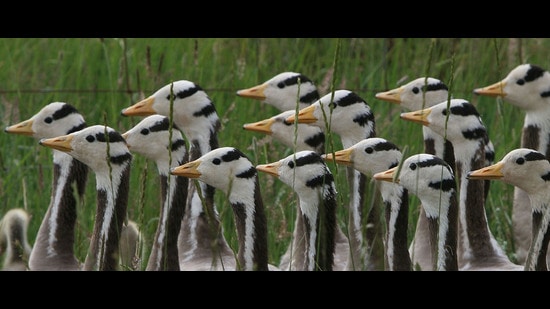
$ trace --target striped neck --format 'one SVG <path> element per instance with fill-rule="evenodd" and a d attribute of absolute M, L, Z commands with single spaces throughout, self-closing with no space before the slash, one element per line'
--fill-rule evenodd
<path fill-rule="evenodd" d="M 386 233 L 385 239 L 386 246 L 385 250 L 386 254 L 386 270 L 391 271 L 412 271 L 412 264 L 408 249 L 408 244 L 407 240 L 408 234 L 408 219 L 409 203 L 408 190 L 399 185 L 392 183 L 380 183 L 379 185 L 385 207 Z"/>
<path fill-rule="evenodd" d="M 239 244 L 237 258 L 238 269 L 249 271 L 255 270 L 264 271 L 268 270 L 267 226 L 267 222 L 264 210 L 264 206 L 261 194 L 258 177 L 256 176 L 254 181 L 255 185 L 253 191 L 247 190 L 240 190 L 238 186 L 238 182 L 234 182 L 232 192 L 250 192 L 250 197 L 245 194 L 228 194 L 233 211 Z"/>
<path fill-rule="evenodd" d="M 53 150 L 53 179 L 50 203 L 38 231 L 33 249 L 29 258 L 29 268 L 32 270 L 79 270 L 81 266 L 74 253 L 74 246 L 75 226 L 77 218 L 77 213 L 76 206 L 77 202 L 73 190 L 73 184 L 75 184 L 78 191 L 79 196 L 82 196 L 87 181 L 87 177 L 89 169 L 86 165 L 67 154 L 57 150 Z"/>
<path fill-rule="evenodd" d="M 90 247 L 85 263 L 84 270 L 108 270 L 106 271 L 118 270 L 118 262 L 120 234 L 126 215 L 128 200 L 131 165 L 131 156 L 126 156 L 126 161 L 118 165 L 112 165 L 112 177 L 107 173 L 96 172 L 97 206 L 97 210 Z"/>

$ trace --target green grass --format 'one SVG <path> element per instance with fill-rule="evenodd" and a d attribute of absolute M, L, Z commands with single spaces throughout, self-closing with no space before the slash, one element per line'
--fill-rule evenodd
<path fill-rule="evenodd" d="M 423 151 L 421 127 L 417 124 L 399 120 L 400 107 L 374 99 L 374 93 L 396 87 L 417 77 L 429 75 L 441 79 L 450 86 L 454 97 L 468 99 L 479 109 L 495 147 L 497 161 L 510 150 L 519 147 L 524 113 L 499 99 L 473 96 L 473 89 L 499 81 L 516 65 L 527 61 L 550 69 L 549 39 L 478 39 L 381 38 L 367 39 L 244 38 L 114 39 L 82 39 L 12 38 L 0 40 L 0 116 L 4 127 L 29 118 L 46 104 L 55 101 L 63 101 L 73 104 L 85 117 L 88 125 L 106 124 L 122 132 L 137 124 L 140 118 L 120 116 L 120 111 L 174 80 L 187 79 L 200 84 L 214 101 L 223 124 L 219 136 L 220 146 L 234 146 L 242 150 L 257 164 L 275 161 L 289 154 L 290 150 L 262 135 L 242 130 L 242 124 L 267 118 L 279 112 L 275 108 L 236 96 L 236 90 L 256 85 L 283 71 L 301 72 L 316 82 L 323 95 L 333 89 L 348 89 L 356 92 L 367 101 L 375 113 L 377 135 L 395 143 L 410 154 Z M 28 240 L 32 244 L 50 198 L 52 171 L 51 150 L 38 145 L 37 141 L 28 137 L 0 133 L 0 202 L 0 216 L 13 207 L 24 207 L 32 214 Z M 269 242 L 270 262 L 277 264 L 289 241 L 294 221 L 295 196 L 287 186 L 267 175 L 259 174 L 269 225 Z M 139 155 L 134 155 L 128 212 L 131 219 L 139 222 L 147 242 L 153 238 L 159 214 L 159 197 L 156 167 Z M 513 244 L 510 227 L 513 187 L 494 181 L 487 204 L 487 212 L 492 231 L 511 258 Z M 77 255 L 84 260 L 95 214 L 95 179 L 91 174 L 84 202 L 78 206 Z M 217 193 L 216 198 L 229 244 L 236 249 L 236 236 L 231 212 L 222 193 Z M 344 168 L 334 168 L 341 203 L 346 203 L 347 190 Z M 415 197 L 411 197 L 411 237 L 414 231 L 418 203 Z M 335 151 L 342 147 L 338 137 L 332 134 Z M 347 215 L 341 208 L 339 222 L 347 223 Z M 145 267 L 149 249 L 145 245 L 143 255 Z"/>

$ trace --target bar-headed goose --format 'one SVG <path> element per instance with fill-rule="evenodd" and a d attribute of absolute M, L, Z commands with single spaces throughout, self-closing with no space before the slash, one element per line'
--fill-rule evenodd
<path fill-rule="evenodd" d="M 128 202 L 129 186 L 132 156 L 127 147 L 124 139 L 121 134 L 108 126 L 100 125 L 94 125 L 72 133 L 58 137 L 41 139 L 39 143 L 44 146 L 65 152 L 88 166 L 95 174 L 97 195 L 96 216 L 89 251 L 87 255 L 83 270 L 119 270 L 119 244 L 121 232 L 126 216 Z"/>
<path fill-rule="evenodd" d="M 52 153 L 53 161 L 53 173 L 52 186 L 49 206 L 43 217 L 33 245 L 33 249 L 29 258 L 29 270 L 50 270 L 54 271 L 67 270 L 80 270 L 82 265 L 75 255 L 74 251 L 75 239 L 75 229 L 77 218 L 77 200 L 82 200 L 87 183 L 89 170 L 86 165 L 65 152 L 53 149 Z M 4 129 L 7 133 L 30 136 L 37 140 L 55 137 L 75 132 L 86 127 L 86 123 L 83 117 L 74 106 L 65 102 L 52 102 L 45 106 L 29 119 L 10 126 Z"/>
<path fill-rule="evenodd" d="M 257 165 L 256 169 L 276 177 L 289 186 L 298 194 L 299 204 L 303 218 L 305 243 L 305 255 L 303 268 L 297 270 L 312 271 L 333 271 L 335 248 L 336 214 L 336 190 L 333 176 L 319 153 L 309 150 L 305 150 L 290 155 L 276 162 L 265 164 Z"/>
<path fill-rule="evenodd" d="M 458 233 L 458 216 L 457 187 L 453 170 L 444 160 L 431 154 L 420 153 L 409 157 L 403 161 L 402 167 L 397 166 L 385 171 L 377 173 L 372 178 L 389 182 L 396 182 L 405 188 L 412 194 L 419 198 L 424 209 L 429 223 L 432 263 L 432 270 L 445 271 L 458 271 L 457 243 Z"/>
<path fill-rule="evenodd" d="M 28 269 L 28 261 L 32 248 L 28 241 L 27 235 L 30 218 L 29 214 L 23 208 L 12 208 L 6 212 L 0 221 L 0 256 L 4 255 L 2 269 L 4 271 L 24 271 Z"/>
<path fill-rule="evenodd" d="M 237 270 L 256 271 L 278 270 L 268 263 L 267 221 L 256 168 L 245 154 L 233 147 L 220 147 L 207 152 L 197 159 L 171 169 L 171 174 L 199 180 L 223 192 L 229 201 L 233 212 L 238 239 Z"/>
<path fill-rule="evenodd" d="M 368 190 L 368 181 L 365 175 L 351 167 L 347 167 L 348 183 L 350 195 L 349 200 L 349 218 L 348 235 L 351 253 L 347 265 L 348 270 L 384 270 L 384 231 L 382 215 L 382 200 L 379 192 L 375 188 Z M 323 129 L 325 133 L 332 132 L 339 135 L 344 148 L 350 147 L 364 138 L 376 137 L 374 115 L 366 101 L 357 94 L 348 90 L 337 90 L 324 96 L 309 106 L 300 110 L 297 115 L 293 113 L 285 120 L 290 123 L 305 123 L 317 126 Z"/>
<path fill-rule="evenodd" d="M 550 124 L 548 120 L 550 116 L 550 72 L 536 65 L 527 63 L 518 66 L 511 70 L 505 78 L 498 82 L 485 87 L 474 89 L 474 93 L 483 96 L 501 97 L 505 101 L 523 110 L 525 115 L 521 137 L 521 147 L 537 150 L 550 159 Z M 512 211 L 512 226 L 516 259 L 522 264 L 524 263 L 531 243 L 532 231 L 531 207 L 528 195 L 520 186 L 514 186 L 514 199 Z M 550 253 L 547 257 L 547 261 L 550 262 Z"/>
<path fill-rule="evenodd" d="M 122 110 L 122 116 L 146 116 L 158 114 L 174 118 L 173 122 L 183 133 L 189 144 L 189 161 L 196 160 L 202 155 L 219 147 L 218 134 L 221 124 L 214 103 L 203 89 L 196 83 L 186 80 L 179 80 L 162 87 L 151 95 L 129 107 Z M 219 214 L 214 202 L 215 188 L 203 182 L 199 182 L 201 195 L 195 186 L 195 182 L 191 181 L 189 184 L 187 205 L 178 240 L 178 249 L 180 256 L 180 269 L 186 268 L 185 263 L 191 261 L 198 257 L 202 257 L 205 252 L 201 249 L 207 246 L 213 251 L 206 256 L 217 256 L 231 250 L 224 236 Z M 221 259 L 213 266 L 223 268 L 223 264 Z"/>
<path fill-rule="evenodd" d="M 525 264 L 525 270 L 546 271 L 548 270 L 546 259 L 550 237 L 550 163 L 544 154 L 533 149 L 519 148 L 511 151 L 506 154 L 502 160 L 493 165 L 476 170 L 472 170 L 467 175 L 469 179 L 478 179 L 499 180 L 512 185 L 520 187 L 527 193 L 530 199 L 532 210 L 532 240 Z"/>
<path fill-rule="evenodd" d="M 463 99 L 451 99 L 449 102 L 445 101 L 428 108 L 413 112 L 401 113 L 402 119 L 419 123 L 446 137 L 453 145 L 456 163 L 456 171 L 459 181 L 459 224 L 460 228 L 458 250 L 459 248 L 459 266 L 461 270 L 522 270 L 523 266 L 512 263 L 490 231 L 485 210 L 485 202 L 484 181 L 470 181 L 467 177 L 468 171 L 485 167 L 485 148 L 487 139 L 487 131 L 475 106 Z"/>
<path fill-rule="evenodd" d="M 386 230 L 385 241 L 385 269 L 391 271 L 408 271 L 412 270 L 412 265 L 410 256 L 407 248 L 408 244 L 408 216 L 409 206 L 408 191 L 398 184 L 385 182 L 378 185 L 385 207 Z M 367 176 L 371 177 L 375 174 L 397 166 L 402 158 L 402 153 L 396 145 L 382 138 L 376 137 L 372 137 L 363 140 L 348 148 L 324 155 L 324 160 L 333 161 L 341 165 L 351 166 Z"/>

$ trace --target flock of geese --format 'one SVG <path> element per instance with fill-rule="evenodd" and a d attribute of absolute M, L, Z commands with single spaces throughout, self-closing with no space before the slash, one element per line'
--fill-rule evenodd
<path fill-rule="evenodd" d="M 259 85 L 236 91 L 237 96 L 269 104 L 279 110 L 279 114 L 243 125 L 244 130 L 270 135 L 282 147 L 290 148 L 292 154 L 277 161 L 257 165 L 239 148 L 219 145 L 218 135 L 221 125 L 214 102 L 200 86 L 190 80 L 179 80 L 164 86 L 148 97 L 122 110 L 122 116 L 142 117 L 141 121 L 125 133 L 104 125 L 88 125 L 77 109 L 66 102 L 54 102 L 45 106 L 29 119 L 5 128 L 6 133 L 30 136 L 52 151 L 53 175 L 49 205 L 32 246 L 28 243 L 27 232 L 30 216 L 23 208 L 9 209 L 0 220 L 0 254 L 4 256 L 2 270 L 142 270 L 140 252 L 144 243 L 138 225 L 127 216 L 130 172 L 134 155 L 142 156 L 156 164 L 159 177 L 159 218 L 145 271 L 209 270 L 282 271 L 379 270 L 394 271 L 473 271 L 548 270 L 550 230 L 550 72 L 532 64 L 521 64 L 500 81 L 473 91 L 477 95 L 500 97 L 523 110 L 525 115 L 521 144 L 495 163 L 495 151 L 484 124 L 474 105 L 465 99 L 453 98 L 444 82 L 432 77 L 420 77 L 400 87 L 375 94 L 376 99 L 400 105 L 404 110 L 399 119 L 418 123 L 423 131 L 424 151 L 404 158 L 399 147 L 390 140 L 377 136 L 374 114 L 366 100 L 353 91 L 340 89 L 321 96 L 315 84 L 303 74 L 285 71 Z M 293 238 L 278 265 L 269 264 L 267 219 L 259 177 L 273 177 L 292 189 L 296 198 Z M 517 262 L 509 260 L 490 230 L 485 209 L 485 201 L 493 180 L 499 180 L 515 187 L 512 219 Z M 85 260 L 81 262 L 74 253 L 77 212 L 77 203 L 83 198 L 90 170 L 95 176 L 97 193 L 94 226 Z M 218 207 L 229 207 L 234 217 L 238 248 L 232 250 L 225 238 Z M 350 204 L 339 205 L 337 186 L 328 162 L 345 167 Z M 418 197 L 420 210 L 412 242 L 408 238 L 409 195 Z M 325 154 L 326 134 L 337 134 L 344 149 Z M 337 218 L 338 207 L 346 207 L 348 216 L 344 231 Z M 214 204 L 215 191 L 222 191 L 228 202 L 222 206 Z"/>

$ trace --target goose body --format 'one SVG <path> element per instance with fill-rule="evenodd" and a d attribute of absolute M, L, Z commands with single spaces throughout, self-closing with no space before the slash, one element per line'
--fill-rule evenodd
<path fill-rule="evenodd" d="M 120 133 L 109 127 L 102 125 L 94 125 L 72 133 L 58 137 L 41 139 L 39 143 L 44 146 L 65 152 L 85 164 L 95 173 L 97 196 L 96 214 L 90 246 L 86 259 L 83 270 L 119 270 L 119 245 L 121 232 L 126 216 L 128 202 L 129 184 L 132 156 L 127 147 L 124 139 Z"/>
<path fill-rule="evenodd" d="M 414 111 L 430 107 L 434 105 L 450 99 L 450 95 L 448 87 L 444 82 L 439 79 L 432 77 L 419 77 L 402 86 L 383 92 L 376 93 L 375 97 L 380 100 L 400 105 L 403 108 L 408 111 Z M 420 207 L 414 238 L 409 249 L 411 253 L 411 257 L 416 269 L 425 270 L 432 270 L 432 260 L 429 240 L 428 223 L 423 207 Z M 424 152 L 435 155 L 443 159 L 455 170 L 455 160 L 453 146 L 444 136 L 435 132 L 429 126 L 422 126 L 423 137 L 424 141 Z M 492 164 L 494 160 L 494 148 L 493 143 L 489 140 L 486 144 L 485 149 L 486 165 Z M 490 181 L 485 182 L 485 197 L 489 191 Z"/>
<path fill-rule="evenodd" d="M 178 248 L 178 238 L 185 210 L 189 182 L 187 178 L 170 175 L 170 168 L 175 167 L 188 162 L 188 153 L 183 135 L 177 127 L 173 127 L 170 135 L 170 123 L 168 117 L 156 114 L 146 117 L 128 131 L 122 134 L 127 143 L 129 150 L 144 156 L 148 159 L 153 160 L 156 164 L 160 180 L 161 198 L 160 215 L 146 269 L 148 271 L 180 271 Z"/>
<path fill-rule="evenodd" d="M 346 268 L 350 270 L 384 270 L 383 222 L 381 218 L 381 198 L 379 192 L 374 192 L 374 205 L 365 205 L 371 200 L 367 196 L 367 179 L 365 175 L 349 166 L 346 171 L 348 176 L 348 183 L 350 190 L 349 219 L 348 236 L 350 243 L 350 255 Z M 338 90 L 324 96 L 309 106 L 300 110 L 297 116 L 294 114 L 287 117 L 286 121 L 290 123 L 298 122 L 318 126 L 326 132 L 333 132 L 339 135 L 345 149 L 366 138 L 375 137 L 375 119 L 369 105 L 357 94 L 348 90 Z"/>
<path fill-rule="evenodd" d="M 195 160 L 171 169 L 171 174 L 199 180 L 222 191 L 226 196 L 233 211 L 239 246 L 237 254 L 237 270 L 254 271 L 265 271 L 276 268 L 268 265 L 267 221 L 256 168 L 243 152 L 233 147 L 221 147 L 212 150 Z"/>
<path fill-rule="evenodd" d="M 77 217 L 77 199 L 81 199 L 84 193 L 87 182 L 89 169 L 85 164 L 65 152 L 53 149 L 53 172 L 52 187 L 49 206 L 41 222 L 29 259 L 29 270 L 80 270 L 82 266 L 74 254 L 75 228 Z M 42 109 L 29 119 L 5 128 L 6 133 L 30 136 L 37 140 L 55 137 L 75 132 L 86 127 L 86 123 L 83 117 L 73 105 L 63 102 L 53 102 L 46 105 Z M 78 192 L 73 192 L 75 187 Z"/>
<path fill-rule="evenodd" d="M 493 165 L 476 170 L 472 170 L 468 174 L 469 179 L 480 179 L 499 180 L 512 185 L 520 187 L 527 193 L 530 199 L 532 210 L 532 234 L 530 247 L 525 264 L 525 270 L 532 271 L 548 271 L 548 268 L 546 259 L 550 237 L 550 163 L 544 154 L 533 149 L 519 148 L 511 151 L 505 155 L 503 159 Z"/>
<path fill-rule="evenodd" d="M 537 150 L 550 159 L 550 124 L 548 120 L 550 116 L 550 98 L 548 94 L 550 90 L 550 72 L 536 65 L 527 63 L 518 66 L 511 70 L 505 78 L 498 82 L 488 86 L 474 89 L 474 94 L 485 96 L 500 97 L 505 101 L 521 109 L 525 114 L 521 138 L 521 147 Z M 514 186 L 514 199 L 512 213 L 512 226 L 516 258 L 519 263 L 524 264 L 531 243 L 532 231 L 531 209 L 529 195 L 519 186 Z M 550 253 L 546 260 L 550 262 Z"/>
<path fill-rule="evenodd" d="M 201 155 L 219 147 L 218 134 L 221 124 L 214 103 L 203 89 L 194 82 L 186 80 L 179 80 L 162 87 L 145 99 L 121 111 L 123 116 L 147 116 L 158 114 L 174 118 L 173 122 L 183 133 L 189 144 L 189 161 L 197 160 Z M 209 269 L 218 270 L 225 269 L 224 262 L 231 263 L 235 258 L 233 252 L 224 237 L 219 215 L 214 202 L 215 188 L 204 182 L 199 182 L 201 195 L 195 186 L 195 182 L 190 181 L 189 184 L 187 204 L 178 239 L 178 249 L 181 269 L 198 269 L 196 265 L 189 265 L 198 259 L 214 258 Z"/>
<path fill-rule="evenodd" d="M 391 182 L 395 181 L 420 199 L 421 203 L 424 208 L 428 223 L 430 237 L 432 262 L 432 270 L 445 271 L 458 271 L 457 247 L 458 215 L 457 188 L 453 170 L 443 159 L 431 154 L 422 153 L 411 156 L 404 160 L 401 169 L 397 166 L 382 172 L 376 173 L 372 178 L 383 181 Z"/>
<path fill-rule="evenodd" d="M 0 221 L 0 256 L 4 254 L 2 269 L 4 271 L 24 271 L 28 269 L 28 261 L 32 248 L 27 239 L 28 225 L 30 221 L 30 216 L 23 208 L 13 208 L 6 212 Z"/>
<path fill-rule="evenodd" d="M 412 265 L 411 258 L 408 251 L 408 213 L 409 209 L 408 190 L 399 184 L 383 182 L 378 185 L 385 207 L 386 230 L 385 239 L 385 270 L 392 271 L 412 271 Z M 396 145 L 382 138 L 376 137 L 371 137 L 363 140 L 346 149 L 337 151 L 333 154 L 329 153 L 324 156 L 325 160 L 329 161 L 333 161 L 339 164 L 350 166 L 372 178 L 374 174 L 385 171 L 398 165 L 402 158 L 402 153 Z"/>
<path fill-rule="evenodd" d="M 522 270 L 522 266 L 511 262 L 490 231 L 485 210 L 484 181 L 470 181 L 467 177 L 468 171 L 485 167 L 485 157 L 484 152 L 487 139 L 487 132 L 479 114 L 473 105 L 464 99 L 451 99 L 450 102 L 442 102 L 426 109 L 401 114 L 402 119 L 419 123 L 430 127 L 433 131 L 445 136 L 453 145 L 456 163 L 456 171 L 459 181 L 459 224 L 460 228 L 459 243 L 459 266 L 461 270 Z"/>
<path fill-rule="evenodd" d="M 303 268 L 297 270 L 312 271 L 329 271 L 333 270 L 335 248 L 336 215 L 336 190 L 333 176 L 319 153 L 309 150 L 305 150 L 290 155 L 276 162 L 256 166 L 257 170 L 264 172 L 276 177 L 289 186 L 298 194 L 301 211 L 303 218 L 305 243 L 304 262 Z"/>

